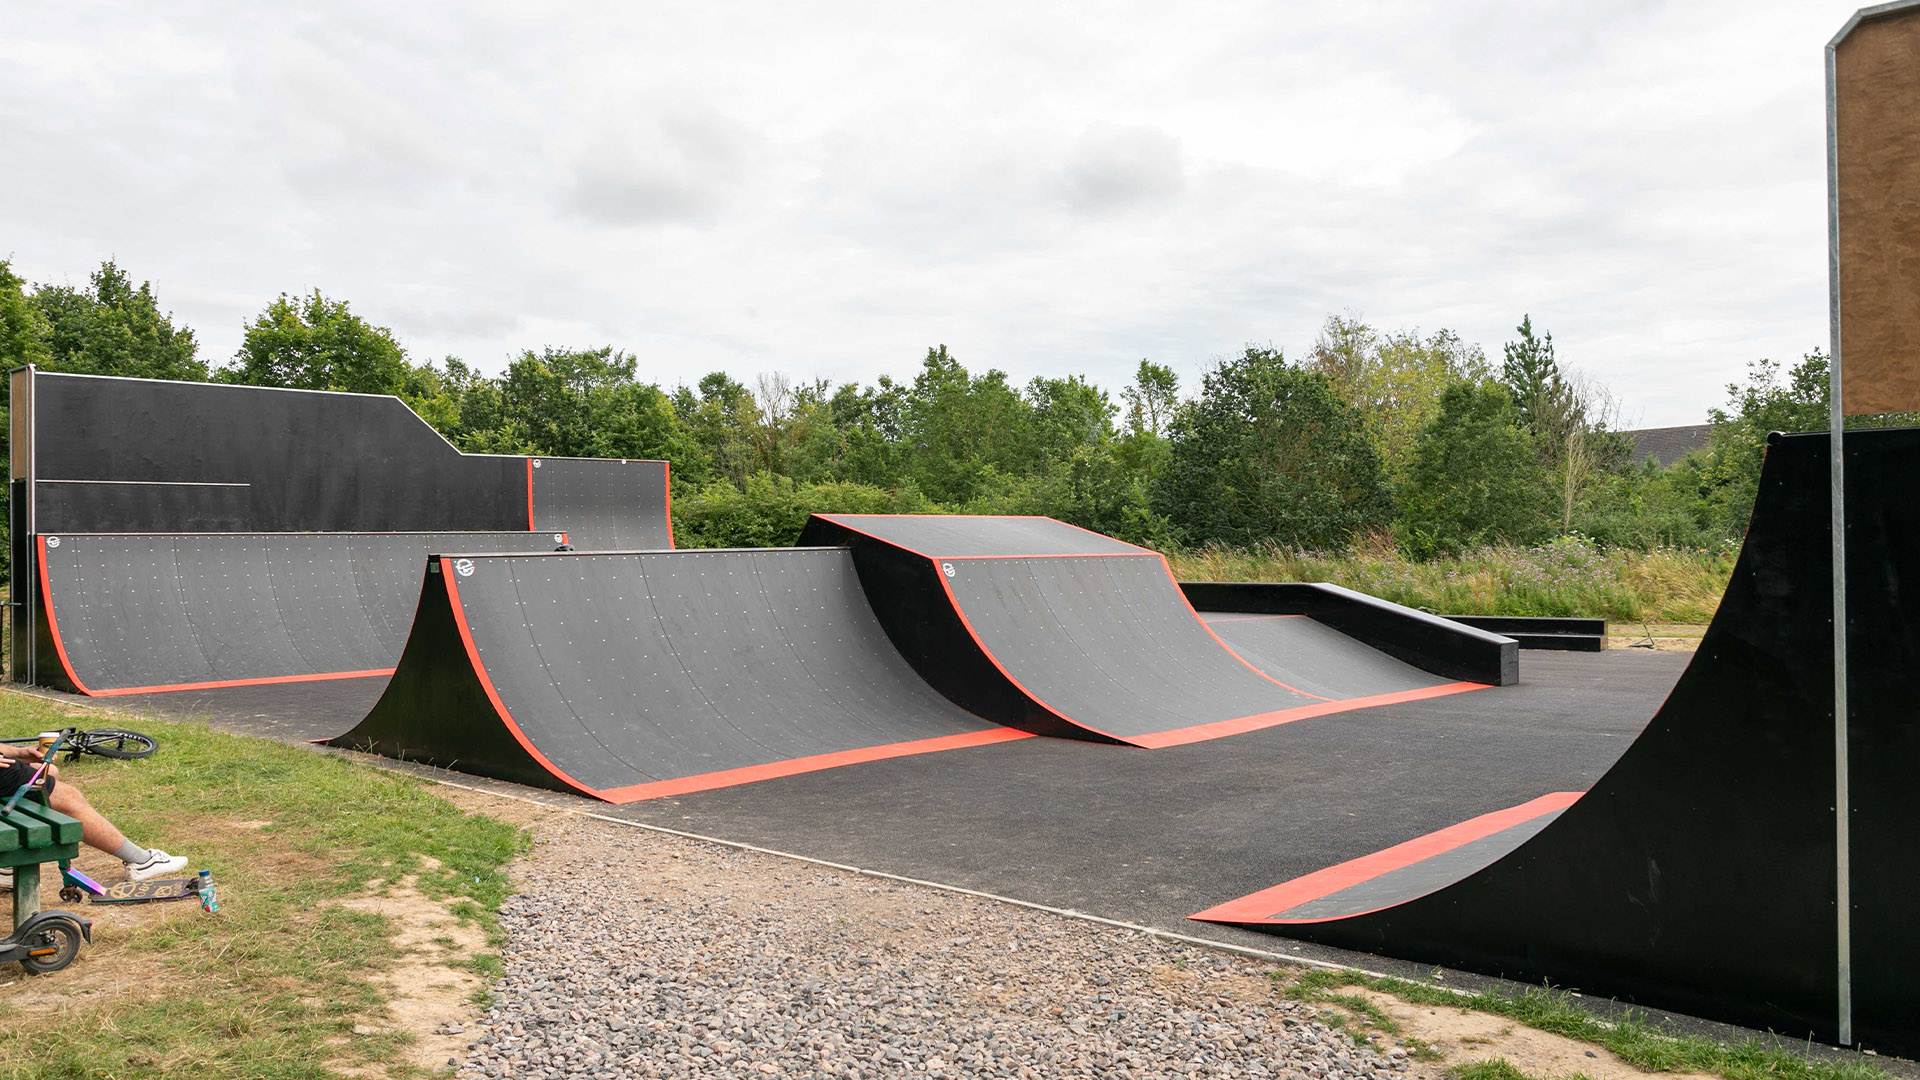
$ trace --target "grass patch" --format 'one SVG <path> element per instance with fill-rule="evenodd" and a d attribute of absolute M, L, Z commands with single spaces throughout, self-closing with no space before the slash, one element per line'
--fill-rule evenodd
<path fill-rule="evenodd" d="M 1405 558 L 1389 542 L 1361 543 L 1344 552 L 1300 552 L 1273 546 L 1245 550 L 1213 548 L 1167 554 L 1174 573 L 1182 581 L 1327 581 L 1407 606 L 1444 614 L 1605 617 L 1616 622 L 1708 623 L 1731 576 L 1738 545 L 1701 549 L 1658 549 L 1650 551 L 1602 549 L 1577 538 L 1564 538 L 1532 548 L 1488 547 L 1455 557 L 1419 562 Z"/>
<path fill-rule="evenodd" d="M 1534 987 L 1512 995 L 1490 991 L 1467 994 L 1413 980 L 1343 971 L 1317 970 L 1300 973 L 1274 972 L 1287 994 L 1302 1001 L 1347 1004 L 1338 989 L 1357 986 L 1385 993 L 1413 1004 L 1467 1009 L 1506 1017 L 1528 1027 L 1601 1046 L 1629 1064 L 1650 1072 L 1707 1072 L 1734 1080 L 1888 1080 L 1886 1071 L 1864 1062 L 1830 1062 L 1815 1060 L 1791 1049 L 1793 1041 L 1753 1038 L 1732 1044 L 1692 1035 L 1677 1035 L 1655 1028 L 1641 1013 L 1630 1013 L 1617 1020 L 1604 1020 L 1592 1014 L 1570 993 Z M 1513 1069 L 1511 1074 L 1462 1076 L 1462 1080 L 1514 1080 L 1524 1075 Z M 1476 1065 L 1513 1067 L 1497 1060 Z"/>
<path fill-rule="evenodd" d="M 1541 1080 L 1526 1073 L 1507 1061 L 1500 1059 L 1489 1059 L 1452 1066 L 1446 1071 L 1454 1080 Z M 1591 1080 L 1584 1073 L 1574 1073 L 1554 1080 Z"/>
<path fill-rule="evenodd" d="M 459 965 L 486 979 L 491 980 L 499 978 L 505 972 L 501 955 L 493 953 L 480 953 L 470 956 Z"/>
<path fill-rule="evenodd" d="M 414 874 L 421 893 L 457 904 L 462 914 L 497 933 L 492 916 L 511 888 L 502 868 L 528 844 L 522 831 L 489 818 L 464 813 L 417 780 L 270 741 L 222 734 L 200 725 L 141 719 L 131 725 L 161 740 L 161 752 L 145 762 L 117 762 L 91 756 L 62 767 L 62 774 L 138 842 L 190 856 L 220 883 L 221 911 L 213 917 L 176 908 L 140 923 L 102 922 L 96 944 L 68 971 L 0 989 L 0 1021 L 17 1035 L 0 1041 L 0 1076 L 16 1078 L 155 1075 L 186 1070 L 198 1079 L 295 1080 L 333 1076 L 323 1063 L 392 1062 L 409 1037 L 396 1031 L 355 1037 L 354 1025 L 380 1023 L 385 992 L 376 977 L 393 963 L 390 919 L 329 903 L 379 883 Z M 23 695 L 0 693 L 0 730 L 23 735 L 63 725 L 102 726 L 108 719 Z M 468 959 L 473 970 L 497 971 L 498 957 Z"/>

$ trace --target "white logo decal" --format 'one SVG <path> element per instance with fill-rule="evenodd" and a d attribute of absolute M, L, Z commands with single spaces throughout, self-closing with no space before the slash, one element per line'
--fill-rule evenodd
<path fill-rule="evenodd" d="M 539 459 L 534 459 L 531 464 L 533 468 L 537 469 L 542 467 L 542 461 Z"/>
<path fill-rule="evenodd" d="M 474 573 L 475 565 L 471 559 L 462 558 L 457 560 L 454 565 L 456 572 L 463 577 L 469 577 Z"/>
<path fill-rule="evenodd" d="M 946 577 L 953 578 L 956 572 L 952 563 L 942 563 L 941 568 Z"/>
<path fill-rule="evenodd" d="M 48 547 L 52 548 L 56 548 L 60 546 L 61 542 L 60 538 L 56 536 L 49 536 L 46 542 Z"/>
<path fill-rule="evenodd" d="M 562 544 L 566 543 L 566 534 L 562 533 L 553 533 L 553 539 L 556 544 Z"/>

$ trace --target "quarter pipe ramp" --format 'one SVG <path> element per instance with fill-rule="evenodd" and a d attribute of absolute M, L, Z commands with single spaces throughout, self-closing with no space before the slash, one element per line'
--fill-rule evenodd
<path fill-rule="evenodd" d="M 971 715 L 932 691 L 896 653 L 867 604 L 849 554 L 843 550 L 771 549 L 591 554 L 439 556 L 431 560 L 408 642 L 384 695 L 360 724 L 331 744 L 433 763 L 504 780 L 627 802 L 760 780 L 871 760 L 997 742 L 1027 736 Z"/>
<path fill-rule="evenodd" d="M 1805 1038 L 1835 1039 L 1838 993 L 1837 867 L 1848 867 L 1853 1031 L 1860 1046 L 1908 1055 L 1920 1052 L 1920 926 L 1910 915 L 1920 876 L 1912 845 L 1920 804 L 1912 769 L 1920 754 L 1920 561 L 1920 428 L 1847 432 L 1850 842 L 1844 861 L 1836 839 L 1827 435 L 1777 436 L 1768 451 L 1752 522 L 1727 592 L 1695 658 L 1644 733 L 1588 794 L 1555 793 L 1193 915 L 1329 944 L 1615 997 Z"/>
<path fill-rule="evenodd" d="M 509 532 L 476 534 L 366 533 L 60 534 L 37 538 L 36 682 L 81 694 L 111 696 L 279 682 L 382 676 L 390 673 L 405 643 L 429 552 L 452 549 L 551 550 L 564 534 Z"/>

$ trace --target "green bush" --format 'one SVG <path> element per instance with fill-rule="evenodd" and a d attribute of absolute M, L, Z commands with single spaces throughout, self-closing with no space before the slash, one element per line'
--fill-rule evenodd
<path fill-rule="evenodd" d="M 932 504 L 911 484 L 895 491 L 854 483 L 798 484 L 787 478 L 759 474 L 749 477 L 744 490 L 724 481 L 712 483 L 688 495 L 676 495 L 672 510 L 675 544 L 683 548 L 792 547 L 811 513 L 843 513 L 858 514 L 931 512 Z"/>

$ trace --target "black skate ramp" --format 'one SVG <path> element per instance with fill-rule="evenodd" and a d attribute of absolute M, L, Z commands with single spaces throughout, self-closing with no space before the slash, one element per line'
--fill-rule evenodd
<path fill-rule="evenodd" d="M 1535 982 L 1829 1042 L 1837 1036 L 1837 865 L 1828 437 L 1796 434 L 1770 442 L 1753 517 L 1730 586 L 1694 659 L 1646 731 L 1588 793 L 1550 792 L 1214 907 L 1195 916 L 1331 945 Z M 1907 1055 L 1920 1052 L 1920 926 L 1910 916 L 1920 877 L 1912 846 L 1920 805 L 1913 769 L 1920 752 L 1920 500 L 1920 429 L 1849 431 L 1846 436 L 1849 652 L 1851 975 L 1854 1036 L 1866 1048 Z"/>
<path fill-rule="evenodd" d="M 622 803 L 763 780 L 860 762 L 1024 738 L 1027 733 L 991 724 L 955 706 L 928 687 L 896 653 L 868 606 L 848 552 L 837 549 L 767 549 L 592 554 L 439 556 L 431 560 L 411 637 L 384 695 L 360 724 L 332 744 Z"/>
<path fill-rule="evenodd" d="M 1172 746 L 1380 704 L 1479 689 L 1482 684 L 1434 680 L 1369 694 L 1365 675 L 1317 677 L 1316 686 L 1357 691 L 1337 697 L 1288 681 L 1289 665 L 1275 655 L 1264 668 L 1240 656 L 1193 611 L 1160 554 L 1051 519 L 1026 517 L 813 515 L 799 542 L 848 547 L 882 626 L 916 670 L 948 697 L 976 714 L 1023 730 L 1153 747 Z M 1372 653 L 1355 643 L 1355 656 Z"/>
<path fill-rule="evenodd" d="M 526 551 L 551 550 L 564 534 L 509 532 L 474 534 L 367 533 L 62 534 L 37 537 L 40 683 L 91 696 L 122 696 L 271 683 L 375 677 L 390 674 L 406 640 L 430 552 L 479 546 Z"/>

